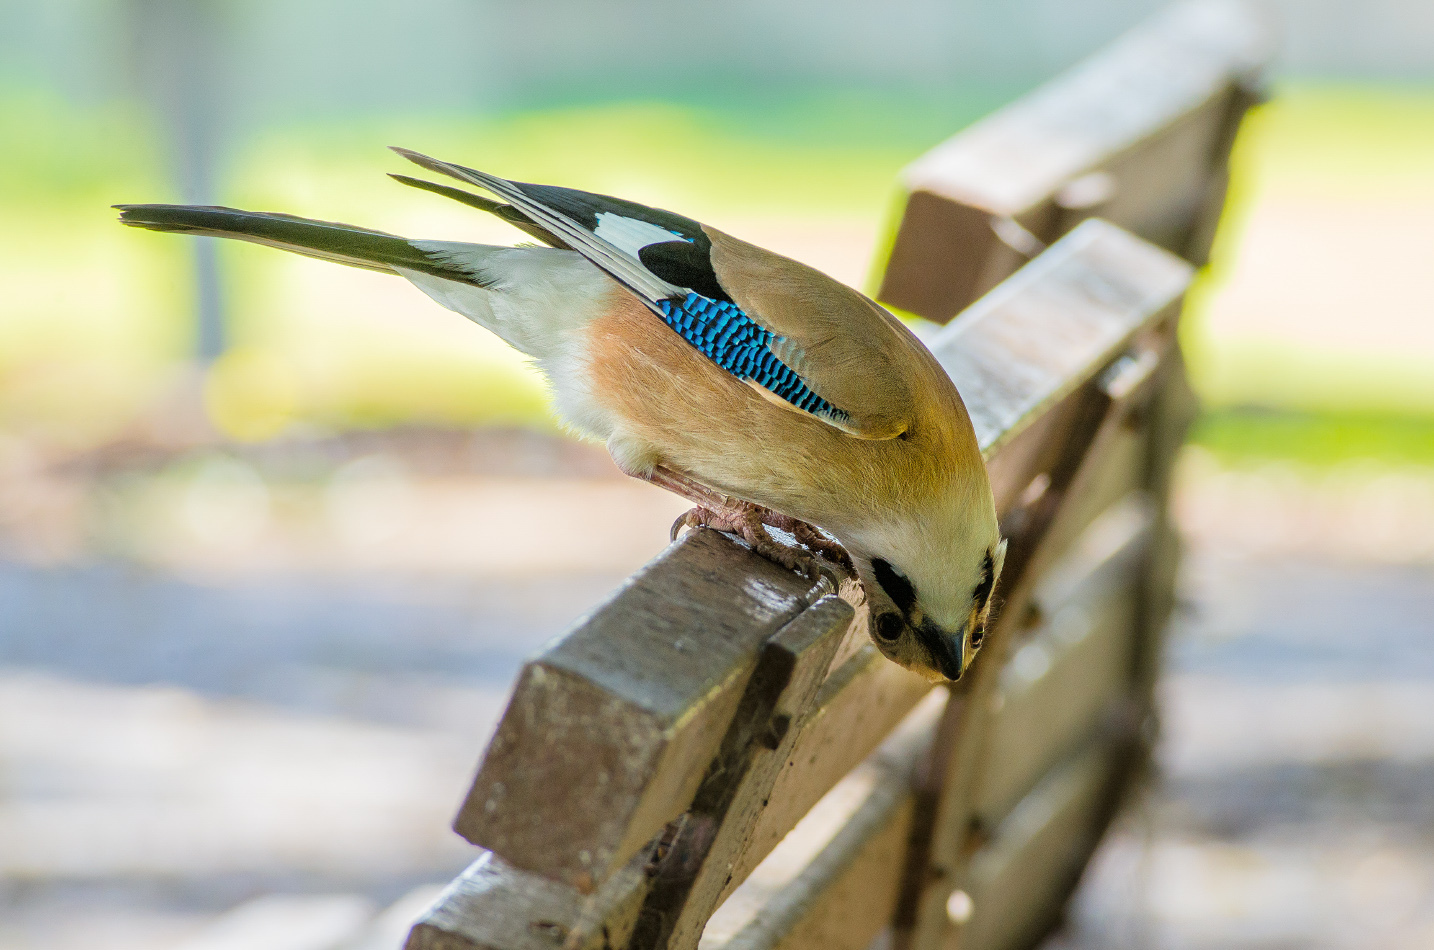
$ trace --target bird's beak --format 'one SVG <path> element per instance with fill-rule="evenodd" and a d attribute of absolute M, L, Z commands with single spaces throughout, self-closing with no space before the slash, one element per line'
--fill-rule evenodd
<path fill-rule="evenodd" d="M 973 638 L 971 630 L 969 626 L 961 638 L 960 643 L 963 657 L 962 670 L 969 668 L 980 649 L 980 644 Z"/>
<path fill-rule="evenodd" d="M 970 639 L 964 636 L 954 638 L 938 630 L 930 629 L 920 631 L 925 634 L 921 638 L 931 654 L 934 666 L 946 679 L 953 682 L 959 680 L 966 667 L 968 654 L 972 653 L 966 645 Z"/>

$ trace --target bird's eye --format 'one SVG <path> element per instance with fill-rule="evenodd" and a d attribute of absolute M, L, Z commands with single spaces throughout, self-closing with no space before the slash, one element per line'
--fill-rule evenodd
<path fill-rule="evenodd" d="M 916 602 L 916 593 L 911 582 L 888 562 L 880 558 L 872 560 L 872 567 L 876 580 L 897 607 L 904 614 L 909 614 Z"/>
<path fill-rule="evenodd" d="M 904 621 L 897 615 L 893 613 L 884 613 L 877 617 L 874 624 L 876 634 L 881 639 L 888 642 L 895 640 L 900 636 L 906 625 Z"/>

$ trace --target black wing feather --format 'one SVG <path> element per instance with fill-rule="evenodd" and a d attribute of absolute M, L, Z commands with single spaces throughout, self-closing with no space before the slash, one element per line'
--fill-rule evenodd
<path fill-rule="evenodd" d="M 639 250 L 638 256 L 642 264 L 655 274 L 670 283 L 691 289 L 707 297 L 730 303 L 734 302 L 718 281 L 711 263 L 711 242 L 703 235 L 705 246 L 699 245 L 695 240 L 691 243 L 684 241 L 663 242 L 647 245 Z"/>
<path fill-rule="evenodd" d="M 404 175 L 390 173 L 390 177 L 403 184 L 422 190 L 441 195 L 494 215 L 554 248 L 569 250 L 571 246 L 548 230 L 538 225 L 516 208 L 511 205 L 495 201 L 457 188 Z"/>
<path fill-rule="evenodd" d="M 644 221 L 680 235 L 686 240 L 705 243 L 710 249 L 710 242 L 697 221 L 675 213 L 646 206 L 629 200 L 557 186 L 512 181 L 510 183 L 534 200 L 564 213 L 590 230 L 596 230 L 599 224 L 597 215 L 601 213 L 613 213 L 626 217 Z"/>
<path fill-rule="evenodd" d="M 658 242 L 639 249 L 637 262 L 654 277 L 676 287 L 687 288 L 720 302 L 734 302 L 719 282 L 711 262 L 711 241 L 697 220 L 621 198 L 557 186 L 493 178 L 463 166 L 442 162 L 397 146 L 394 151 L 425 168 L 487 188 L 511 189 L 521 198 L 564 216 L 572 224 L 592 235 L 600 228 L 599 214 L 608 213 L 654 225 L 679 236 L 681 240 Z M 396 175 L 403 182 L 441 193 L 497 215 L 516 224 L 515 216 L 528 221 L 535 230 L 523 228 L 546 242 L 563 241 L 558 235 L 541 236 L 537 230 L 552 231 L 517 208 L 497 202 L 480 204 L 458 189 L 449 190 Z"/>
<path fill-rule="evenodd" d="M 673 284 L 691 289 L 710 298 L 732 302 L 730 295 L 720 285 L 711 262 L 711 241 L 698 222 L 683 215 L 620 198 L 561 187 L 515 181 L 511 183 L 532 199 L 561 211 L 594 232 L 599 227 L 598 214 L 610 213 L 651 224 L 681 236 L 684 240 L 652 244 L 641 249 L 638 255 L 641 263 L 657 276 Z"/>

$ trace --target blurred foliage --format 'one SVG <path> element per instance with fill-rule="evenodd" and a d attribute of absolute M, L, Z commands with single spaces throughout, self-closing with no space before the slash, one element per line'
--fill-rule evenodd
<path fill-rule="evenodd" d="M 884 210 L 896 170 L 941 134 L 994 106 L 989 96 L 902 110 L 855 95 L 839 95 L 779 105 L 678 106 L 660 103 L 581 106 L 493 118 L 352 118 L 268 130 L 232 149 L 222 201 L 238 206 L 286 211 L 428 237 L 512 243 L 527 236 L 448 201 L 410 191 L 384 178 L 384 172 L 415 170 L 382 146 L 400 143 L 528 180 L 560 182 L 681 209 L 720 226 L 754 216 L 878 218 Z M 10 96 L 0 102 L 0 128 L 11 147 L 0 158 L 0 190 L 8 209 L 0 225 L 0 276 L 11 290 L 0 308 L 0 428 L 78 445 L 111 437 L 167 387 L 192 344 L 189 241 L 116 228 L 111 203 L 176 200 L 165 178 L 158 130 L 134 109 L 117 106 L 83 108 L 56 98 Z M 229 435 L 248 440 L 272 436 L 295 422 L 333 427 L 418 423 L 551 425 L 539 379 L 520 357 L 494 338 L 436 307 L 403 282 L 228 243 L 221 250 L 231 347 L 210 372 L 205 400 L 213 420 Z"/>
<path fill-rule="evenodd" d="M 188 256 L 181 247 L 140 246 L 114 225 L 109 205 L 117 194 L 168 194 L 156 156 L 154 128 L 135 110 L 119 106 L 80 108 L 49 97 L 9 97 L 0 108 L 0 205 L 0 285 L 6 289 L 0 297 L 0 428 L 41 433 L 48 439 L 79 444 L 106 437 L 142 409 L 160 389 L 166 371 L 187 350 L 190 331 L 181 285 Z"/>
<path fill-rule="evenodd" d="M 599 103 L 492 117 L 346 118 L 262 131 L 230 146 L 221 201 L 243 207 L 280 210 L 425 237 L 512 243 L 527 237 L 455 203 L 402 188 L 383 173 L 414 170 L 382 145 L 401 144 L 526 180 L 557 182 L 670 207 L 737 232 L 751 220 L 856 221 L 876 232 L 889 218 L 899 168 L 946 135 L 999 104 L 1003 91 L 984 90 L 957 101 L 918 102 L 837 92 L 774 104 L 756 97 L 711 104 Z M 112 437 L 165 392 L 191 349 L 192 280 L 188 241 L 118 228 L 110 203 L 173 200 L 156 125 L 133 106 L 79 106 L 56 98 L 11 94 L 0 100 L 0 198 L 7 209 L 0 221 L 0 428 L 78 446 Z M 508 347 L 393 279 L 226 242 L 221 253 L 231 349 L 209 372 L 204 397 L 212 419 L 232 437 L 262 440 L 294 426 L 349 427 L 397 423 L 551 425 L 539 377 Z M 1410 353 L 1407 368 L 1355 354 L 1301 354 L 1298 340 L 1223 342 L 1202 333 L 1201 315 L 1226 281 L 1252 207 L 1272 194 L 1365 197 L 1434 190 L 1434 93 L 1295 85 L 1252 114 L 1236 145 L 1230 211 L 1217 242 L 1214 264 L 1193 294 L 1187 340 L 1196 379 L 1217 407 L 1230 405 L 1220 393 L 1252 391 L 1229 382 L 1259 380 L 1274 406 L 1342 407 L 1364 381 L 1407 377 L 1429 366 L 1429 354 Z M 1277 424 L 1258 414 L 1227 412 L 1214 416 L 1197 437 L 1220 452 L 1299 452 L 1384 451 L 1425 436 L 1419 425 L 1347 413 L 1319 423 L 1301 415 Z"/>
<path fill-rule="evenodd" d="M 1423 209 L 1434 209 L 1434 88 L 1305 84 L 1282 85 L 1270 101 L 1252 110 L 1241 129 L 1232 155 L 1230 193 L 1210 264 L 1192 288 L 1182 332 L 1193 381 L 1210 406 L 1222 410 L 1253 406 L 1302 414 L 1326 413 L 1335 419 L 1434 416 L 1434 352 L 1427 329 L 1434 320 L 1434 299 L 1424 290 L 1434 235 Z"/>
<path fill-rule="evenodd" d="M 1210 451 L 1219 462 L 1235 467 L 1269 461 L 1289 461 L 1316 467 L 1332 466 L 1355 461 L 1367 460 L 1394 466 L 1417 466 L 1434 468 L 1434 415 L 1388 415 L 1364 413 L 1305 413 L 1251 409 L 1215 410 L 1200 417 L 1190 434 L 1190 442 Z"/>
<path fill-rule="evenodd" d="M 1249 202 L 1260 192 L 1274 188 L 1285 193 L 1309 189 L 1322 197 L 1357 197 L 1392 194 L 1397 197 L 1427 197 L 1434 193 L 1434 87 L 1298 82 L 1281 84 L 1271 100 L 1253 110 L 1241 130 L 1233 158 L 1236 169 L 1236 202 Z"/>

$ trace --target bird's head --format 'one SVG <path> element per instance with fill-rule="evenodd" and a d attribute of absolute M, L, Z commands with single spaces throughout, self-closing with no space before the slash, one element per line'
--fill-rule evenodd
<path fill-rule="evenodd" d="M 959 680 L 979 650 L 991 612 L 995 586 L 1003 566 L 1007 543 L 1000 538 L 993 507 L 988 503 L 974 511 L 933 511 L 924 517 L 889 526 L 852 554 L 866 590 L 871 616 L 871 637 L 878 649 L 889 659 L 935 682 Z"/>

